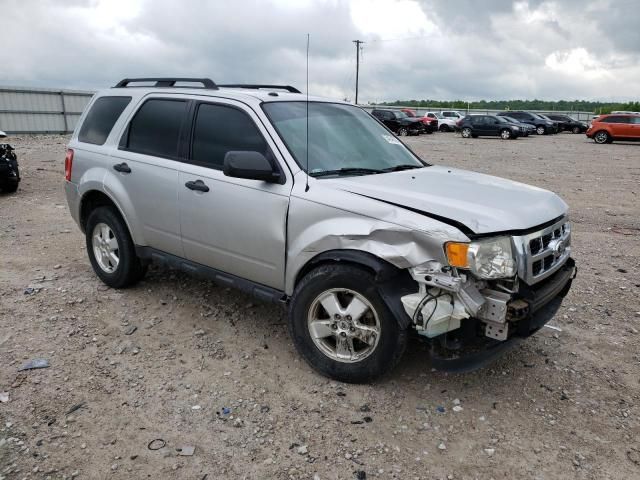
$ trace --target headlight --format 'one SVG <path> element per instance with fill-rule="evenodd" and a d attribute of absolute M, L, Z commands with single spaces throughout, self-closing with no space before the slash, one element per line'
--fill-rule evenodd
<path fill-rule="evenodd" d="M 513 257 L 511 241 L 510 237 L 499 237 L 495 238 L 466 243 L 449 242 L 445 244 L 445 249 L 450 266 L 469 270 L 477 277 L 483 279 L 492 279 L 513 277 L 516 272 L 516 264 Z"/>

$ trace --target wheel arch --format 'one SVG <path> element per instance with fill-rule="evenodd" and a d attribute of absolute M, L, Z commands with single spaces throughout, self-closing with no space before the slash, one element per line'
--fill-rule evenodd
<path fill-rule="evenodd" d="M 128 221 L 121 208 L 113 198 L 102 190 L 92 189 L 83 194 L 80 201 L 79 214 L 79 225 L 83 233 L 85 233 L 85 226 L 90 213 L 95 209 L 102 206 L 110 206 L 115 208 L 119 215 L 123 220 L 130 234 L 134 240 L 133 233 Z"/>
<path fill-rule="evenodd" d="M 295 276 L 294 286 L 297 286 L 301 279 L 308 273 L 319 266 L 345 264 L 360 267 L 372 273 L 381 296 L 387 306 L 391 311 L 401 327 L 406 328 L 411 324 L 411 320 L 404 308 L 400 299 L 404 295 L 418 291 L 418 285 L 412 278 L 407 269 L 402 269 L 368 252 L 351 249 L 338 250 L 336 249 L 323 252 L 315 256 L 305 263 Z"/>

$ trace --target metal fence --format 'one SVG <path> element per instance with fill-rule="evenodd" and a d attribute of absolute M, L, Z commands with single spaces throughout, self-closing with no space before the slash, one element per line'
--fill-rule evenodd
<path fill-rule="evenodd" d="M 428 112 L 455 111 L 465 114 L 496 114 L 506 110 L 492 109 L 461 109 L 437 107 L 418 107 L 393 106 L 377 105 L 362 105 L 366 110 L 370 111 L 376 108 L 390 109 L 394 110 L 409 109 L 413 110 L 417 116 L 422 116 Z M 526 110 L 530 112 L 542 114 L 565 114 L 577 120 L 587 122 L 593 119 L 596 114 L 594 112 L 572 111 L 559 111 L 537 110 Z"/>
<path fill-rule="evenodd" d="M 81 114 L 94 92 L 88 91 L 42 88 L 8 87 L 0 87 L 0 130 L 13 134 L 38 133 L 69 133 L 73 131 Z"/>

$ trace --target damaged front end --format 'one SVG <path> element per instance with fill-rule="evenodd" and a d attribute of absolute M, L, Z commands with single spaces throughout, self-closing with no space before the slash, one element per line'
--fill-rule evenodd
<path fill-rule="evenodd" d="M 570 257 L 570 229 L 568 221 L 562 219 L 544 228 L 521 235 L 484 239 L 465 244 L 458 243 L 445 245 L 448 261 L 447 266 L 434 260 L 409 270 L 413 279 L 418 285 L 418 291 L 401 297 L 404 310 L 411 319 L 417 333 L 429 340 L 433 347 L 435 367 L 450 371 L 466 371 L 484 366 L 521 339 L 533 334 L 552 318 L 569 289 L 576 272 L 575 262 Z"/>

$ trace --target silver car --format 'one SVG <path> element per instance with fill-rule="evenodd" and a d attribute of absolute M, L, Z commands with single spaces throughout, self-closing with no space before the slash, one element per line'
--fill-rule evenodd
<path fill-rule="evenodd" d="M 85 234 L 89 259 L 98 277 L 109 286 L 122 289 L 142 279 L 150 261 L 191 272 L 281 304 L 288 310 L 289 331 L 300 354 L 320 373 L 345 382 L 368 382 L 393 368 L 399 362 L 411 333 L 431 344 L 436 367 L 461 371 L 481 366 L 543 326 L 556 312 L 577 271 L 570 255 L 571 230 L 565 202 L 549 191 L 496 177 L 425 163 L 369 113 L 351 104 L 305 96 L 291 86 L 255 85 L 217 85 L 209 79 L 127 79 L 95 95 L 81 118 L 69 144 L 65 164 L 65 190 L 71 215 Z"/>

